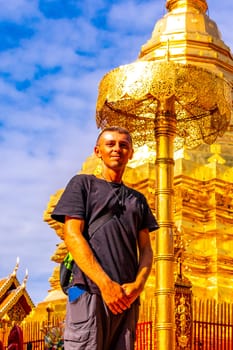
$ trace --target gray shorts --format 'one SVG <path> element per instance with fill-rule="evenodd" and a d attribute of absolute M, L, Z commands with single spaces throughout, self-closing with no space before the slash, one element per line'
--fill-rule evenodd
<path fill-rule="evenodd" d="M 67 311 L 64 338 L 64 346 L 65 350 L 133 350 L 134 346 L 137 320 L 138 320 L 139 302 L 137 301 L 127 310 L 121 314 L 117 315 L 112 314 L 110 310 L 106 306 L 99 295 L 86 292 L 80 296 L 78 300 L 73 303 L 67 302 Z"/>

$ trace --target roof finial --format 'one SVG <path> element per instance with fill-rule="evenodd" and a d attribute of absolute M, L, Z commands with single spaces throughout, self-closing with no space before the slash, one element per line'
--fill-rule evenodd
<path fill-rule="evenodd" d="M 22 283 L 21 287 L 24 288 L 26 287 L 26 285 L 28 278 L 28 269 L 26 269 L 25 274 L 25 276 Z"/>
<path fill-rule="evenodd" d="M 22 287 L 24 287 L 25 289 L 28 278 L 28 269 L 26 269 L 25 274 L 25 276 L 22 283 Z"/>
<path fill-rule="evenodd" d="M 19 257 L 17 257 L 16 262 L 16 264 L 14 269 L 12 273 L 12 276 L 16 276 L 17 271 L 19 267 L 19 261 L 20 261 Z"/>

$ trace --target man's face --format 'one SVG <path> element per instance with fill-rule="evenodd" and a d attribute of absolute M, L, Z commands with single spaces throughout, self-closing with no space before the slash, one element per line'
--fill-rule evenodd
<path fill-rule="evenodd" d="M 96 155 L 103 160 L 103 162 L 108 168 L 115 169 L 119 169 L 124 168 L 128 161 L 128 160 L 132 159 L 133 154 L 133 150 L 132 145 L 129 138 L 127 134 L 118 133 L 117 131 L 105 131 L 101 136 L 98 143 L 94 150 Z"/>

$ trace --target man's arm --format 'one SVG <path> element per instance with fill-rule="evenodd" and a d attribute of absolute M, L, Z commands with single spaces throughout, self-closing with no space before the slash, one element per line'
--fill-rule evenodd
<path fill-rule="evenodd" d="M 122 286 L 125 291 L 126 295 L 130 298 L 130 302 L 133 303 L 137 298 L 143 290 L 146 282 L 151 270 L 153 261 L 153 251 L 151 245 L 150 239 L 150 235 L 148 229 L 144 229 L 139 232 L 138 244 L 139 250 L 139 265 L 137 274 L 136 278 L 134 282 L 122 285 Z"/>
<path fill-rule="evenodd" d="M 130 306 L 130 302 L 125 293 L 123 288 L 117 283 L 112 280 L 105 272 L 97 261 L 88 243 L 83 235 L 84 225 L 84 220 L 66 217 L 65 221 L 64 230 L 64 240 L 67 247 L 79 267 L 99 288 L 103 299 L 111 311 L 115 314 L 121 313 Z"/>

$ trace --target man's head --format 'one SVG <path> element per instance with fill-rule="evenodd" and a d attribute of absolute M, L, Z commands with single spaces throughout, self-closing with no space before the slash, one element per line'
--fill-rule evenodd
<path fill-rule="evenodd" d="M 123 171 L 128 161 L 132 158 L 133 154 L 133 150 L 132 139 L 130 134 L 128 130 L 121 127 L 115 126 L 111 126 L 113 127 L 108 127 L 102 130 L 97 139 L 95 148 L 94 149 L 95 153 L 98 158 L 102 159 L 104 165 L 108 168 L 114 169 L 116 170 Z"/>
<path fill-rule="evenodd" d="M 102 130 L 98 136 L 96 142 L 96 146 L 98 146 L 100 140 L 103 134 L 107 132 L 116 132 L 120 134 L 124 134 L 127 135 L 129 141 L 132 147 L 133 145 L 132 138 L 128 130 L 119 126 L 109 126 L 111 127 L 107 127 Z"/>

